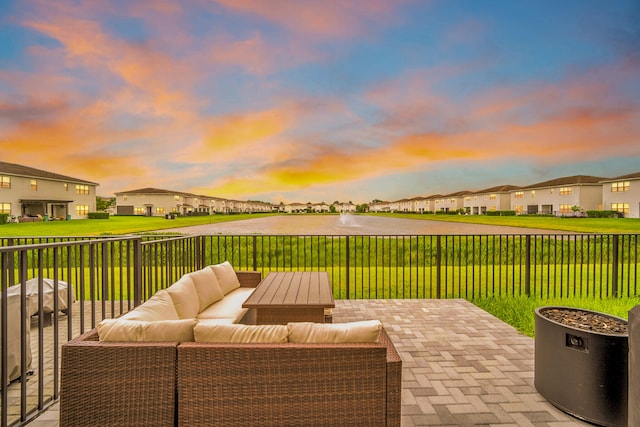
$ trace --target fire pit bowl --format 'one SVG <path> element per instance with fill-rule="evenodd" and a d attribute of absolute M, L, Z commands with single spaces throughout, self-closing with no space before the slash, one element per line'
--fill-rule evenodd
<path fill-rule="evenodd" d="M 569 414 L 589 422 L 605 426 L 619 427 L 627 427 L 628 390 L 628 334 L 627 323 L 624 319 L 593 311 L 567 307 L 540 307 L 535 310 L 535 386 L 539 393 L 555 406 Z"/>

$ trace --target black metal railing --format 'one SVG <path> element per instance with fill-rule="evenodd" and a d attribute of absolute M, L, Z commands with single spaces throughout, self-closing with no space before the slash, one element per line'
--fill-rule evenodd
<path fill-rule="evenodd" d="M 260 271 L 264 276 L 271 271 L 327 271 L 330 275 L 335 299 L 444 298 L 510 297 L 514 296 L 604 298 L 638 296 L 640 279 L 639 260 L 640 240 L 637 234 L 528 234 L 524 235 L 401 235 L 397 236 L 291 235 L 231 235 L 88 238 L 0 238 L 0 327 L 2 347 L 0 374 L 2 381 L 0 426 L 25 424 L 58 399 L 59 349 L 62 343 L 93 327 L 104 318 L 116 317 L 147 299 L 157 291 L 168 287 L 186 273 L 227 260 L 237 269 Z M 55 296 L 63 283 L 69 290 L 63 313 L 56 297 L 50 314 L 44 309 L 44 279 L 51 279 Z M 20 379 L 29 379 L 8 386 L 10 362 L 18 365 Z M 26 282 L 38 277 L 35 298 L 27 295 Z M 8 294 L 19 288 L 17 305 L 9 307 Z M 17 403 L 9 405 L 9 389 L 19 389 Z M 19 342 L 9 342 L 17 334 Z"/>

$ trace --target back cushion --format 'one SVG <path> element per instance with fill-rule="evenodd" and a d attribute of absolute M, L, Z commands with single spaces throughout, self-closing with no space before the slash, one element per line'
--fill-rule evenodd
<path fill-rule="evenodd" d="M 220 287 L 225 295 L 235 289 L 239 288 L 240 284 L 237 276 L 231 264 L 227 261 L 223 262 L 223 263 L 210 266 L 213 270 L 218 280 Z"/>
<path fill-rule="evenodd" d="M 288 323 L 289 337 L 289 342 L 306 343 L 349 343 L 378 342 L 379 337 L 382 326 L 380 320 L 370 320 L 357 322 L 326 324 L 303 322 Z"/>
<path fill-rule="evenodd" d="M 171 297 L 166 290 L 160 290 L 144 303 L 121 317 L 122 319 L 151 321 L 170 320 L 178 320 L 179 318 Z"/>
<path fill-rule="evenodd" d="M 288 330 L 286 325 L 254 325 L 232 324 L 219 324 L 219 322 L 206 320 L 198 322 L 194 329 L 194 337 L 197 342 L 232 343 L 283 343 L 287 342 Z"/>
<path fill-rule="evenodd" d="M 200 303 L 196 289 L 192 279 L 189 275 L 184 275 L 181 279 L 169 287 L 167 291 L 171 297 L 177 313 L 180 319 L 191 319 L 196 318 L 199 312 Z"/>
<path fill-rule="evenodd" d="M 200 304 L 198 312 L 201 312 L 215 302 L 221 300 L 224 296 L 215 274 L 211 268 L 206 268 L 190 273 L 189 275 L 192 279 L 198 295 Z"/>
<path fill-rule="evenodd" d="M 171 342 L 175 341 L 182 342 L 194 341 L 193 330 L 195 323 L 195 319 L 154 321 L 155 322 L 121 319 L 105 319 L 98 324 L 97 328 L 100 341 L 110 342 L 119 341 L 138 341 L 159 342 L 157 341 Z"/>

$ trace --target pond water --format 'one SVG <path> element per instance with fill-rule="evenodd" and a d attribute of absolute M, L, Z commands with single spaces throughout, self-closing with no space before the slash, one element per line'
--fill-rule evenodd
<path fill-rule="evenodd" d="M 460 223 L 440 221 L 353 215 L 294 215 L 290 214 L 245 220 L 170 229 L 165 231 L 202 235 L 220 234 L 231 235 L 249 235 L 253 234 L 268 235 L 421 235 L 507 234 L 562 234 L 562 232 L 529 228 Z"/>

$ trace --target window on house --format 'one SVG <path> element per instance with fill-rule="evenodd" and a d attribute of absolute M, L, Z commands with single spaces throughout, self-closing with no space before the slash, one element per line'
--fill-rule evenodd
<path fill-rule="evenodd" d="M 87 185 L 77 185 L 75 186 L 76 190 L 76 193 L 79 194 L 83 194 L 88 195 L 89 193 L 89 186 Z"/>
<path fill-rule="evenodd" d="M 124 201 L 127 201 L 128 199 L 127 195 L 124 195 L 123 198 Z"/>
<path fill-rule="evenodd" d="M 514 209 L 517 214 L 521 214 L 523 211 L 523 206 L 521 205 L 516 205 L 514 208 Z"/>
<path fill-rule="evenodd" d="M 471 199 L 470 195 L 469 197 L 468 195 L 466 198 L 465 196 L 465 201 L 470 201 Z"/>
<path fill-rule="evenodd" d="M 490 194 L 489 199 L 492 200 L 496 200 L 497 196 L 496 194 Z"/>
<path fill-rule="evenodd" d="M 68 191 L 69 187 L 68 183 L 64 183 L 63 185 L 64 189 L 64 191 Z"/>
<path fill-rule="evenodd" d="M 549 190 L 550 194 L 553 194 L 554 193 L 554 189 L 552 188 Z"/>
<path fill-rule="evenodd" d="M 9 203 L 0 203 L 0 214 L 11 214 L 11 204 Z"/>
<path fill-rule="evenodd" d="M 88 215 L 89 211 L 89 206 L 87 205 L 77 205 L 76 208 L 76 214 L 79 216 Z"/>
<path fill-rule="evenodd" d="M 534 198 L 536 193 L 535 190 L 532 190 L 531 193 L 531 197 Z"/>
<path fill-rule="evenodd" d="M 560 204 L 559 209 L 561 214 L 571 213 L 572 211 L 572 205 L 570 204 Z"/>
<path fill-rule="evenodd" d="M 629 203 L 612 203 L 611 206 L 611 210 L 617 211 L 622 213 L 625 214 L 629 214 Z"/>
<path fill-rule="evenodd" d="M 179 195 L 175 195 L 174 197 L 174 201 L 178 202 L 180 201 L 180 197 Z"/>
<path fill-rule="evenodd" d="M 37 180 L 33 179 L 31 180 L 30 181 L 30 189 L 33 190 L 37 190 Z"/>
<path fill-rule="evenodd" d="M 11 177 L 9 176 L 0 176 L 0 188 L 11 188 Z"/>
<path fill-rule="evenodd" d="M 165 208 L 163 207 L 156 207 L 155 212 L 156 210 L 156 214 L 165 214 Z"/>
<path fill-rule="evenodd" d="M 143 207 L 135 207 L 134 210 L 134 214 L 139 215 L 145 215 L 145 208 Z"/>
<path fill-rule="evenodd" d="M 496 211 L 497 209 L 497 207 L 495 206 L 490 206 L 489 209 L 489 211 Z"/>
<path fill-rule="evenodd" d="M 629 191 L 630 187 L 630 182 L 628 181 L 624 181 L 626 182 L 615 182 L 611 184 L 611 192 L 620 192 Z"/>
<path fill-rule="evenodd" d="M 559 190 L 559 194 L 562 195 L 571 195 L 572 193 L 572 187 L 561 187 Z"/>
<path fill-rule="evenodd" d="M 516 198 L 523 198 L 523 193 L 524 195 L 523 191 L 517 191 L 516 190 L 514 198 L 515 197 Z"/>

